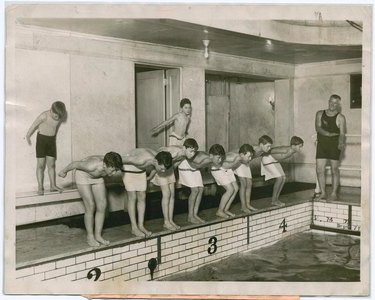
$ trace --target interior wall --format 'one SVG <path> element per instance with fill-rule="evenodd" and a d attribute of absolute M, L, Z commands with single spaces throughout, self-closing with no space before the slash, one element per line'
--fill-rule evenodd
<path fill-rule="evenodd" d="M 133 62 L 121 61 L 105 58 L 99 58 L 66 54 L 58 52 L 51 52 L 17 49 L 16 54 L 16 116 L 17 120 L 14 137 L 17 149 L 17 192 L 37 191 L 36 170 L 35 143 L 36 132 L 32 138 L 32 146 L 28 146 L 24 138 L 28 129 L 37 116 L 45 110 L 49 110 L 53 102 L 59 100 L 65 103 L 67 110 L 67 119 L 60 127 L 57 136 L 57 150 L 56 173 L 73 160 L 79 160 L 91 155 L 103 155 L 110 150 L 125 154 L 135 146 L 134 82 Z M 73 180 L 73 174 L 69 173 L 65 179 L 56 176 L 57 185 L 64 187 L 70 187 Z M 46 170 L 44 180 L 45 189 L 49 190 L 49 178 Z"/>
<path fill-rule="evenodd" d="M 303 138 L 305 142 L 303 150 L 303 155 L 296 156 L 296 180 L 306 182 L 315 182 L 315 156 L 316 152 L 315 139 L 315 115 L 318 110 L 327 109 L 330 95 L 337 94 L 341 96 L 342 108 L 342 113 L 346 119 L 347 126 L 346 150 L 342 153 L 341 168 L 341 184 L 351 186 L 360 186 L 361 152 L 361 109 L 350 109 L 350 74 L 334 74 L 332 75 L 327 75 L 296 78 L 294 82 L 295 87 L 294 91 L 295 105 L 294 111 L 295 115 L 294 128 L 295 126 L 295 134 Z M 333 67 L 330 72 L 335 72 Z M 362 66 L 358 65 L 359 71 Z"/>
<path fill-rule="evenodd" d="M 213 136 L 208 136 L 206 140 L 212 140 L 211 144 L 216 143 L 223 143 L 227 142 L 228 146 L 224 147 L 228 151 L 232 151 L 238 149 L 242 144 L 247 143 L 252 145 L 256 145 L 260 136 L 267 134 L 274 140 L 275 134 L 275 112 L 269 102 L 269 99 L 274 99 L 275 95 L 275 86 L 274 82 L 251 82 L 234 78 L 220 79 L 214 76 L 207 76 L 206 89 L 207 105 L 207 124 L 211 127 L 210 131 L 217 129 L 216 133 L 209 133 Z M 251 165 L 253 176 L 260 176 L 260 159 L 253 159 Z M 215 108 L 209 108 L 210 105 L 215 105 Z M 224 124 L 228 119 L 228 125 Z M 217 141 L 211 137 L 217 137 Z M 211 115 L 210 112 L 217 112 Z"/>
<path fill-rule="evenodd" d="M 283 80 L 275 80 L 275 96 L 274 100 L 275 106 L 275 132 L 274 145 L 277 146 L 285 145 L 289 145 L 290 139 L 294 134 L 294 113 L 293 80 L 289 79 Z"/>
<path fill-rule="evenodd" d="M 192 138 L 196 139 L 200 150 L 206 150 L 206 143 L 205 134 L 206 130 L 205 111 L 205 72 L 204 68 L 188 67 L 183 67 L 182 70 L 181 82 L 182 90 L 182 94 L 181 98 L 190 98 L 192 105 L 192 110 L 191 121 L 190 125 L 188 129 L 188 136 Z"/>
<path fill-rule="evenodd" d="M 9 142 L 14 143 L 17 150 L 14 154 L 16 157 L 16 188 L 17 192 L 36 191 L 38 187 L 36 176 L 36 167 L 37 163 L 35 147 L 37 131 L 31 136 L 32 146 L 28 145 L 25 138 L 27 132 L 33 122 L 42 112 L 50 110 L 52 103 L 56 101 L 61 101 L 65 103 L 68 112 L 66 122 L 62 123 L 59 129 L 56 140 L 57 146 L 57 151 L 56 170 L 59 170 L 71 161 L 72 157 L 71 146 L 71 134 L 72 130 L 71 123 L 70 90 L 70 78 L 69 55 L 62 53 L 57 53 L 17 49 L 15 52 L 15 87 L 15 94 L 13 107 L 15 114 L 11 114 L 6 118 L 13 118 L 15 127 L 8 129 L 13 132 L 12 138 Z M 59 178 L 57 181 L 59 185 L 67 185 L 73 180 L 70 174 L 65 179 Z M 44 183 L 45 189 L 49 191 L 49 178 L 46 169 Z"/>
<path fill-rule="evenodd" d="M 210 77 L 206 77 L 205 91 L 206 95 L 206 122 L 207 126 L 206 131 L 207 151 L 213 144 L 221 144 L 227 151 L 229 144 L 229 118 L 231 106 L 229 82 L 224 79 L 210 79 Z"/>
<path fill-rule="evenodd" d="M 231 107 L 229 133 L 230 138 L 229 149 L 238 149 L 243 143 L 248 143 L 252 145 L 256 145 L 260 136 L 267 135 L 274 139 L 275 129 L 275 113 L 267 99 L 275 98 L 274 82 L 239 83 L 231 82 L 230 87 L 230 93 Z"/>
<path fill-rule="evenodd" d="M 124 155 L 130 150 L 135 147 L 135 134 L 134 67 L 133 63 L 126 61 L 122 61 L 106 58 L 102 58 L 71 55 L 71 98 L 72 148 L 72 155 L 74 160 L 79 160 L 91 155 L 102 155 L 110 151 L 114 151 Z"/>

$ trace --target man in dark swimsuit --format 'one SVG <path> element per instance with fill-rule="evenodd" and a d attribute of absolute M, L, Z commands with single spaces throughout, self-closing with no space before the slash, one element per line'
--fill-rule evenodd
<path fill-rule="evenodd" d="M 318 139 L 317 143 L 316 160 L 316 169 L 319 185 L 321 189 L 321 199 L 327 199 L 325 186 L 326 188 L 325 168 L 328 162 L 330 162 L 332 173 L 332 184 L 333 188 L 330 199 L 337 200 L 337 191 L 339 184 L 339 169 L 338 169 L 341 151 L 345 148 L 345 135 L 346 121 L 344 116 L 340 112 L 341 97 L 337 95 L 331 95 L 329 99 L 327 110 L 321 110 L 316 113 L 315 124 Z"/>

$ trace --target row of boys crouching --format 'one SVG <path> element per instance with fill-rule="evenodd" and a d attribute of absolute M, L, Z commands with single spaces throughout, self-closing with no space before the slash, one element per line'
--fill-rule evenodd
<path fill-rule="evenodd" d="M 106 205 L 106 191 L 103 177 L 112 175 L 119 171 L 123 172 L 123 182 L 128 195 L 128 211 L 131 223 L 132 234 L 141 237 L 149 237 L 152 233 L 144 227 L 144 220 L 146 205 L 146 198 L 147 180 L 159 186 L 162 192 L 162 210 L 164 218 L 164 227 L 169 230 L 176 230 L 180 228 L 173 220 L 175 186 L 176 180 L 174 170 L 178 169 L 180 184 L 191 189 L 188 201 L 188 222 L 198 224 L 206 222 L 198 216 L 199 208 L 203 193 L 203 182 L 200 170 L 204 168 L 209 168 L 213 177 L 218 185 L 223 187 L 225 191 L 221 198 L 216 215 L 222 218 L 228 218 L 236 216 L 229 210 L 238 190 L 241 203 L 241 209 L 245 214 L 257 210 L 251 203 L 252 174 L 249 164 L 253 158 L 262 156 L 261 163 L 261 174 L 265 176 L 265 180 L 275 179 L 272 198 L 272 205 L 281 206 L 285 204 L 279 201 L 279 196 L 285 182 L 285 174 L 279 161 L 290 157 L 301 149 L 303 145 L 303 140 L 297 136 L 292 137 L 290 145 L 271 148 L 273 141 L 268 135 L 261 136 L 257 145 L 244 144 L 237 150 L 226 153 L 223 147 L 218 144 L 211 146 L 208 153 L 198 150 L 198 145 L 195 139 L 189 138 L 184 141 L 183 145 L 173 145 L 156 150 L 145 148 L 137 148 L 124 156 L 111 151 L 104 156 L 90 156 L 80 161 L 74 161 L 58 173 L 59 177 L 65 177 L 69 171 L 75 170 L 77 188 L 83 200 L 85 208 L 84 220 L 87 233 L 87 241 L 90 246 L 108 245 L 110 243 L 102 237 L 102 230 L 104 222 Z M 153 170 L 147 175 L 146 170 Z"/>

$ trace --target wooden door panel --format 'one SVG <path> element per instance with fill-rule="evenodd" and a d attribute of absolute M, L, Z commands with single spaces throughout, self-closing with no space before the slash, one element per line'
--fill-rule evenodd
<path fill-rule="evenodd" d="M 137 148 L 148 148 L 157 149 L 160 147 L 165 145 L 165 134 L 161 131 L 155 138 L 151 134 L 151 129 L 163 121 L 165 117 L 165 106 L 164 83 L 164 70 L 158 70 L 154 71 L 136 73 L 136 119 L 137 130 Z"/>
<path fill-rule="evenodd" d="M 226 151 L 228 148 L 228 129 L 229 107 L 229 96 L 208 96 L 206 109 L 207 129 L 207 146 L 208 150 L 213 144 L 219 144 L 223 146 Z"/>

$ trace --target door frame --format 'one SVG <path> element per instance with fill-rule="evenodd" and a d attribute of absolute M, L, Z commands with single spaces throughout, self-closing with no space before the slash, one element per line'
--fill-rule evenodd
<path fill-rule="evenodd" d="M 134 67 L 134 99 L 135 117 L 134 121 L 135 129 L 135 144 L 137 148 L 138 146 L 137 123 L 137 96 L 136 98 L 137 93 L 136 68 L 139 67 L 147 67 L 154 68 L 154 70 L 163 70 L 165 75 L 167 69 L 179 69 L 179 101 L 182 96 L 182 66 L 178 66 L 171 64 L 162 64 L 152 63 L 141 61 L 133 61 Z M 164 85 L 164 119 L 171 117 L 167 115 L 167 94 L 168 90 L 166 85 Z M 167 145 L 167 130 L 164 130 L 164 144 Z"/>

